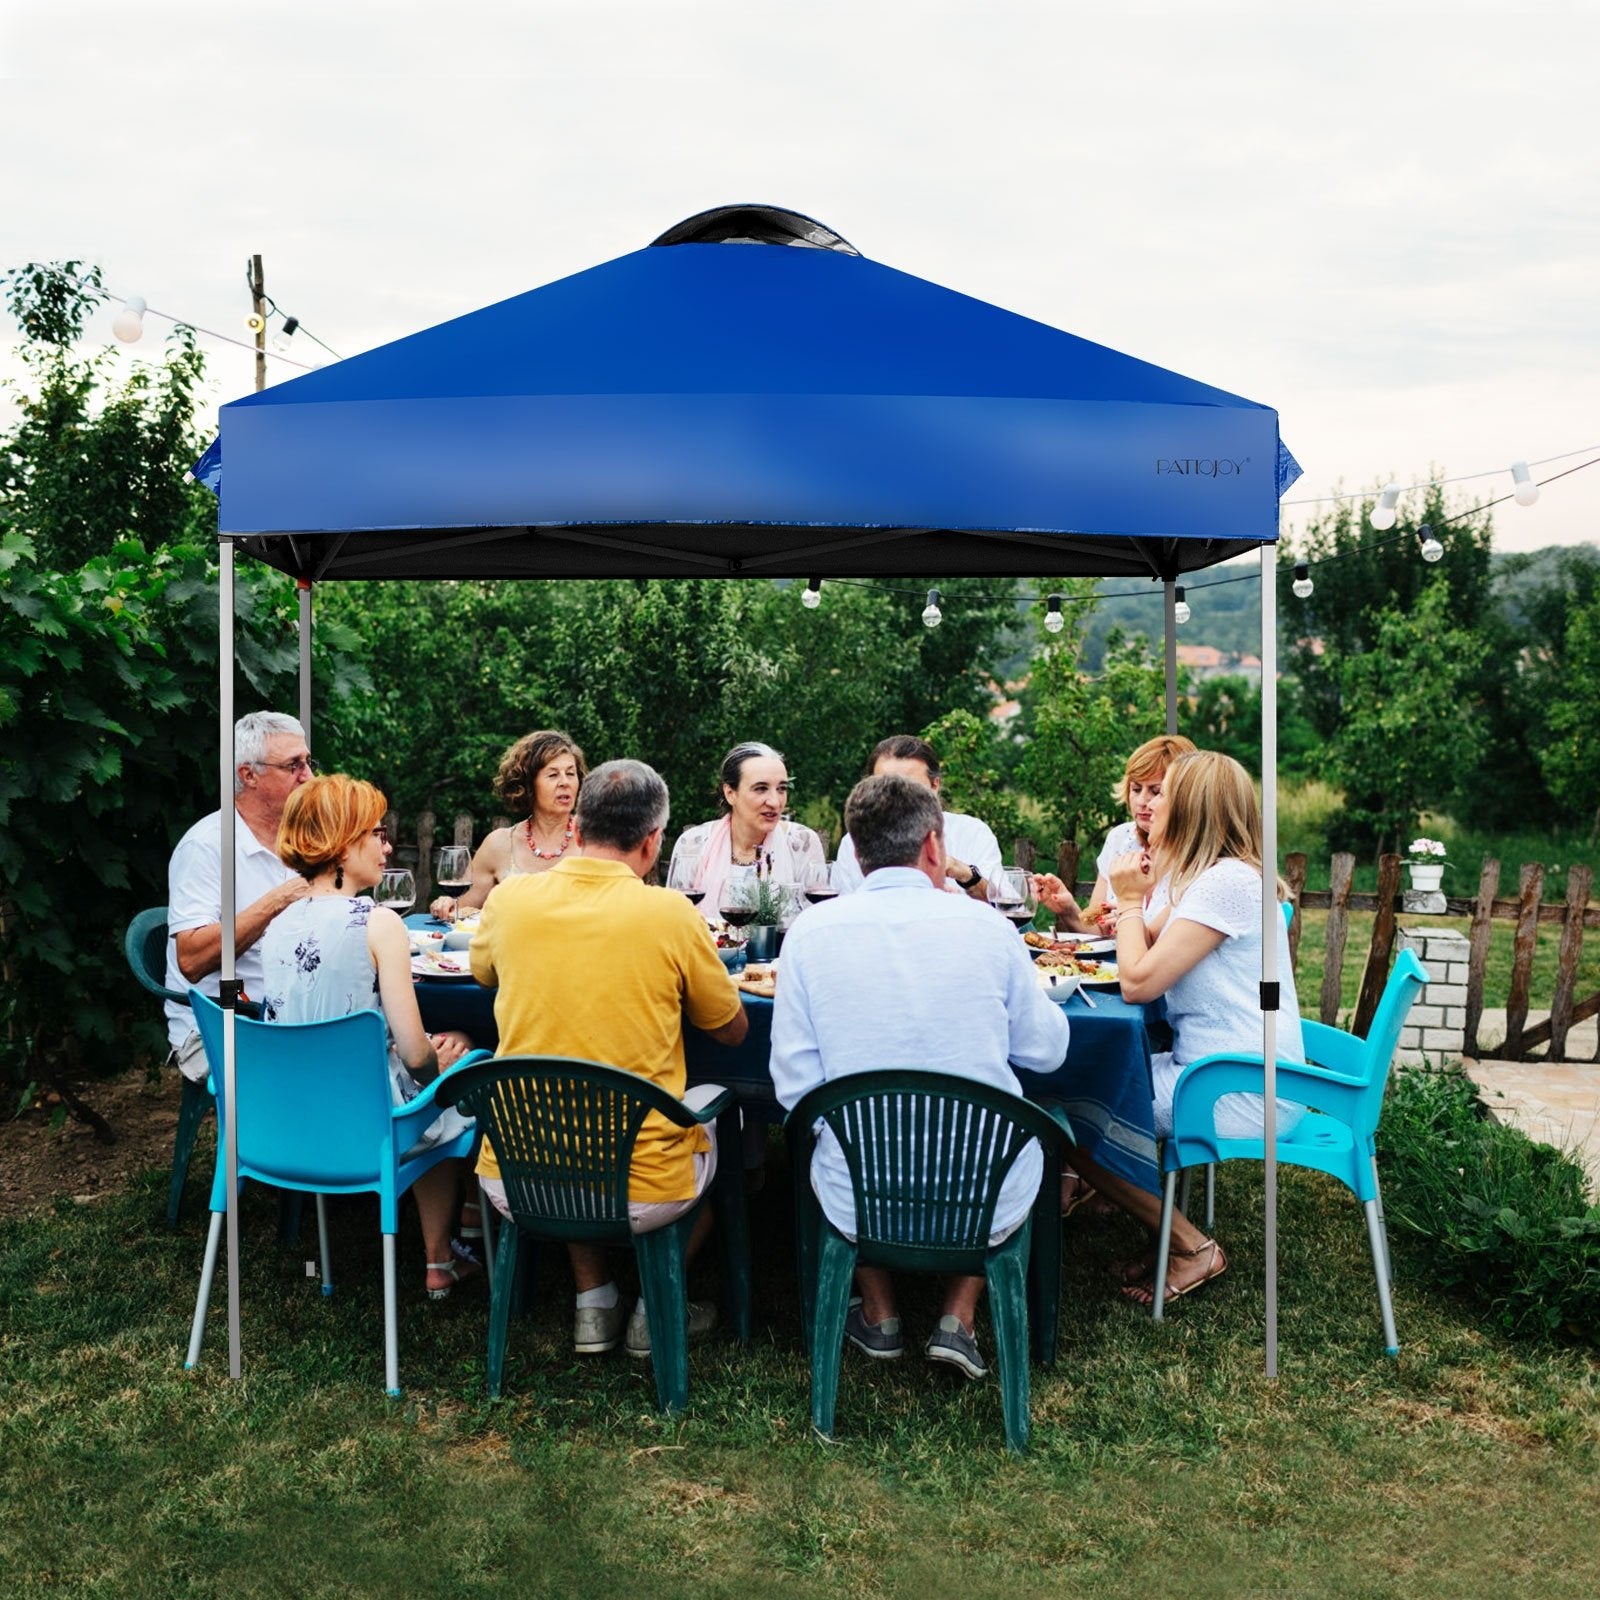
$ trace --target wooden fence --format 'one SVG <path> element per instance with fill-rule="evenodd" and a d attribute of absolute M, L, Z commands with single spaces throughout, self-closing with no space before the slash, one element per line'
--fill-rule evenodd
<path fill-rule="evenodd" d="M 1600 927 L 1600 908 L 1589 905 L 1593 873 L 1587 865 L 1569 868 L 1563 901 L 1543 904 L 1544 867 L 1539 863 L 1522 865 L 1517 896 L 1500 898 L 1501 862 L 1489 856 L 1483 860 L 1476 897 L 1446 897 L 1446 915 L 1470 919 L 1465 1033 L 1466 1055 L 1522 1061 L 1543 1045 L 1545 1060 L 1567 1060 L 1567 1038 L 1574 1025 L 1600 1014 L 1600 993 L 1577 998 L 1577 980 L 1586 929 Z M 1323 1022 L 1335 1023 L 1340 1009 L 1342 972 L 1352 911 L 1373 912 L 1375 917 L 1353 1019 L 1354 1031 L 1364 1035 L 1375 1013 L 1392 961 L 1397 915 L 1402 909 L 1402 857 L 1381 856 L 1376 892 L 1353 891 L 1355 856 L 1344 852 L 1331 856 L 1329 890 L 1305 890 L 1307 856 L 1298 853 L 1287 856 L 1283 873 L 1297 911 L 1290 928 L 1291 959 L 1298 980 L 1303 908 L 1328 911 L 1318 1010 Z M 1494 921 L 1515 924 L 1504 1042 L 1485 1046 L 1477 1038 L 1485 1007 L 1485 978 Z M 1560 924 L 1556 979 L 1548 1019 L 1528 1027 L 1537 928 L 1541 924 Z M 1093 880 L 1079 879 L 1080 848 L 1073 840 L 1058 847 L 1056 871 L 1082 901 L 1093 891 Z M 1016 862 L 1031 869 L 1037 860 L 1031 840 L 1015 842 Z"/>
<path fill-rule="evenodd" d="M 1589 905 L 1593 873 L 1587 865 L 1569 868 L 1563 901 L 1543 903 L 1544 866 L 1534 863 L 1521 866 L 1517 896 L 1500 898 L 1501 862 L 1486 856 L 1474 898 L 1446 897 L 1447 915 L 1470 920 L 1465 1034 L 1467 1055 L 1523 1061 L 1543 1045 L 1546 1060 L 1567 1059 L 1567 1039 L 1574 1025 L 1600 1014 L 1600 992 L 1578 999 L 1577 982 L 1585 931 L 1600 926 L 1600 908 Z M 1376 913 L 1353 1018 L 1354 1031 L 1364 1035 L 1373 1017 L 1392 962 L 1401 897 L 1402 860 L 1397 854 L 1380 857 L 1377 890 L 1370 893 L 1353 891 L 1355 856 L 1344 852 L 1332 855 L 1328 890 L 1305 890 L 1307 856 L 1296 853 L 1285 858 L 1284 876 L 1297 912 L 1290 929 L 1291 960 L 1298 980 L 1304 908 L 1328 911 L 1318 1009 L 1322 1021 L 1335 1024 L 1341 1007 L 1341 977 L 1353 911 Z M 1480 1045 L 1478 1034 L 1485 1006 L 1485 980 L 1493 922 L 1515 924 L 1505 1040 L 1497 1045 Z M 413 842 L 397 842 L 397 861 L 414 868 L 431 862 L 435 845 L 450 842 L 471 846 L 479 835 L 471 814 L 456 814 L 443 838 L 433 812 L 418 817 Z M 1548 1019 L 1528 1027 L 1537 928 L 1542 924 L 1561 926 L 1555 985 Z M 1093 890 L 1093 879 L 1080 879 L 1081 847 L 1069 839 L 1057 848 L 1055 870 L 1082 902 Z M 1014 861 L 1030 871 L 1037 865 L 1038 852 L 1031 839 L 1014 841 Z M 397 817 L 388 816 L 392 839 L 402 841 Z M 504 826 L 509 819 L 496 816 L 487 826 Z"/>

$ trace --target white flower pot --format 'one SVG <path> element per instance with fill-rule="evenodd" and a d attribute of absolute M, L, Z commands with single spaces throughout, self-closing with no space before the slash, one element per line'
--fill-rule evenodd
<path fill-rule="evenodd" d="M 1441 890 L 1444 868 L 1443 864 L 1415 863 L 1407 863 L 1412 890 L 1423 892 L 1434 892 Z"/>

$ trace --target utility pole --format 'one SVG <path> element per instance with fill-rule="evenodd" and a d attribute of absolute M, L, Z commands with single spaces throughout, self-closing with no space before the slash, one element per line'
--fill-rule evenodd
<path fill-rule="evenodd" d="M 253 297 L 254 317 L 253 321 L 255 348 L 255 388 L 258 393 L 266 387 L 266 320 L 267 304 L 265 295 L 263 262 L 261 255 L 255 254 L 250 259 L 249 281 Z"/>

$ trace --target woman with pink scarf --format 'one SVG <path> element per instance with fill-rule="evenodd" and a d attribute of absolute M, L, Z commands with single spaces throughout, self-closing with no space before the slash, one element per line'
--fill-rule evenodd
<path fill-rule="evenodd" d="M 722 816 L 685 830 L 675 845 L 671 869 L 693 873 L 689 880 L 705 890 L 699 909 L 710 924 L 722 921 L 720 911 L 729 883 L 759 875 L 774 883 L 792 886 L 797 906 L 808 866 L 825 864 L 827 855 L 816 832 L 785 817 L 790 782 L 783 755 L 766 744 L 751 741 L 739 744 L 726 754 L 719 772 Z"/>

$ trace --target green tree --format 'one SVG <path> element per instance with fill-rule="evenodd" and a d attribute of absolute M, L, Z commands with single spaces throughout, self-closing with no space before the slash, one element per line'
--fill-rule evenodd
<path fill-rule="evenodd" d="M 1591 837 L 1600 837 L 1600 700 L 1600 594 L 1568 613 L 1564 625 L 1562 674 L 1559 688 L 1549 703 L 1546 718 L 1547 736 L 1540 753 L 1542 772 L 1555 798 L 1573 814 L 1591 816 Z"/>
<path fill-rule="evenodd" d="M 82 357 L 76 353 L 88 317 L 105 301 L 98 268 L 71 261 L 45 265 L 32 263 L 3 274 L 8 307 L 27 339 L 19 350 L 25 377 L 11 384 L 20 419 L 0 443 L 0 526 L 28 535 L 39 562 L 69 569 L 132 538 L 151 551 L 166 542 L 189 542 L 215 529 L 216 501 L 185 474 L 204 446 L 194 426 L 195 397 L 204 366 L 191 327 L 175 326 L 160 362 L 137 362 L 120 384 L 110 381 L 117 355 L 107 348 Z"/>
<path fill-rule="evenodd" d="M 116 1069 L 141 1050 L 162 1048 L 160 1014 L 127 973 L 120 932 L 135 910 L 166 900 L 165 865 L 178 833 L 216 804 L 218 571 L 209 547 L 184 539 L 214 507 L 183 481 L 197 449 L 191 394 L 200 369 L 191 344 L 178 339 L 163 364 L 122 388 L 102 391 L 103 360 L 76 361 L 68 352 L 98 296 L 98 275 L 68 263 L 10 274 L 10 304 L 26 337 L 18 423 L 0 438 L 0 914 L 0 1076 L 14 1085 L 81 1068 Z M 257 705 L 293 705 L 297 648 L 292 587 L 284 577 L 243 564 L 237 586 L 236 658 L 240 693 Z M 316 665 L 326 693 L 337 696 L 350 678 L 337 628 L 320 635 Z"/>
<path fill-rule="evenodd" d="M 1451 589 L 1444 580 L 1425 590 L 1408 613 L 1396 605 L 1376 612 L 1373 647 L 1342 658 L 1339 684 L 1343 719 L 1329 750 L 1334 776 L 1345 788 L 1350 823 L 1381 846 L 1402 847 L 1426 808 L 1439 805 L 1454 793 L 1461 770 L 1476 770 L 1483 753 L 1484 718 L 1470 696 L 1488 646 L 1481 635 L 1453 622 Z"/>
<path fill-rule="evenodd" d="M 1106 639 L 1100 673 L 1090 677 L 1079 666 L 1086 633 L 1086 611 L 1081 605 L 1065 605 L 1066 627 L 1057 635 L 1044 634 L 1032 660 L 1028 687 L 1023 700 L 1020 784 L 1042 810 L 1049 844 L 1064 837 L 1096 845 L 1113 824 L 1126 820 L 1111 793 L 1133 748 L 1165 727 L 1165 671 L 1142 637 L 1127 641 L 1115 629 Z M 1053 589 L 1073 601 L 1093 596 L 1091 580 L 1055 581 Z"/>

